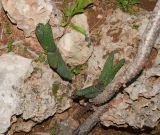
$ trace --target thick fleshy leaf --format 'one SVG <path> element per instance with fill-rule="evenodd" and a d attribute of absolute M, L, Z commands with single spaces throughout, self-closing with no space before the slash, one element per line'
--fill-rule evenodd
<path fill-rule="evenodd" d="M 82 96 L 88 98 L 93 98 L 94 97 L 104 90 L 104 85 L 102 84 L 98 84 L 96 85 L 90 86 L 86 88 L 79 90 L 76 91 L 76 95 L 78 96 Z"/>
<path fill-rule="evenodd" d="M 116 74 L 123 65 L 125 61 L 124 59 L 120 60 L 117 64 L 113 65 L 114 56 L 114 52 L 111 52 L 108 57 L 107 60 L 108 61 L 106 61 L 100 76 L 99 78 L 99 82 L 104 83 L 105 87 L 106 86 L 112 81 Z"/>
<path fill-rule="evenodd" d="M 114 52 L 111 52 L 108 57 L 106 61 L 100 76 L 99 75 L 99 79 L 97 85 L 94 85 L 81 90 L 77 90 L 76 93 L 77 96 L 82 96 L 88 98 L 92 98 L 96 96 L 105 89 L 106 86 L 112 81 L 116 74 L 123 65 L 125 61 L 124 59 L 120 60 L 117 64 L 113 65 L 114 56 Z"/>
<path fill-rule="evenodd" d="M 112 69 L 113 66 L 114 52 L 111 52 L 108 57 L 105 63 L 102 71 L 99 77 L 99 82 L 101 82 L 105 84 L 107 84 L 113 79 L 112 75 L 113 77 L 112 73 L 113 67 Z"/>
<path fill-rule="evenodd" d="M 113 71 L 114 77 L 115 75 L 120 69 L 124 64 L 125 63 L 125 59 L 121 59 L 118 63 L 113 66 Z"/>
<path fill-rule="evenodd" d="M 57 48 L 53 38 L 51 26 L 47 23 L 46 25 L 42 24 L 39 24 L 36 29 L 36 35 L 41 45 L 46 52 L 47 53 L 47 57 L 49 65 L 63 78 L 70 81 L 72 80 L 72 75 L 70 71 L 62 58 Z"/>
<path fill-rule="evenodd" d="M 70 81 L 72 80 L 72 75 L 70 71 L 65 63 L 62 58 L 59 52 L 58 51 L 56 52 L 51 52 L 47 53 L 47 57 L 49 65 L 58 73 L 61 77 Z"/>
<path fill-rule="evenodd" d="M 36 28 L 36 34 L 37 38 L 41 45 L 44 50 L 48 52 L 52 52 L 57 50 L 57 48 L 54 41 L 53 36 L 52 30 L 50 25 L 48 23 L 45 25 L 40 23 Z"/>

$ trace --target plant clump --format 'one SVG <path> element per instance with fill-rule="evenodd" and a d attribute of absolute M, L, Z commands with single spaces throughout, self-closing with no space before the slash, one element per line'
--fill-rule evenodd
<path fill-rule="evenodd" d="M 72 74 L 68 68 L 66 64 L 62 58 L 61 54 L 60 54 L 56 45 L 54 41 L 51 27 L 48 23 L 46 24 L 45 25 L 40 23 L 36 28 L 36 35 L 42 47 L 45 51 L 47 55 L 47 59 L 50 66 L 52 68 L 63 78 L 70 81 L 72 80 Z"/>
<path fill-rule="evenodd" d="M 124 64 L 125 60 L 123 59 L 120 60 L 117 64 L 113 65 L 114 56 L 114 52 L 111 52 L 109 55 L 107 60 L 106 61 L 102 71 L 99 77 L 98 82 L 96 85 L 90 86 L 86 88 L 79 90 L 76 91 L 76 95 L 79 96 L 84 96 L 86 98 L 93 98 L 95 97 L 104 90 L 107 85 L 112 81 L 116 74 L 119 70 Z"/>

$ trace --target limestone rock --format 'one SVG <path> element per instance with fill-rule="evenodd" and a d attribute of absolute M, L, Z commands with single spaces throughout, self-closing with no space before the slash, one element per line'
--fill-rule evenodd
<path fill-rule="evenodd" d="M 110 103 L 112 107 L 101 116 L 101 120 L 102 124 L 108 127 L 110 126 L 123 127 L 131 126 L 131 127 L 139 129 L 143 129 L 144 127 L 148 127 L 152 128 L 156 126 L 160 117 L 160 104 L 159 100 L 160 96 L 160 55 L 159 46 L 160 42 L 159 37 L 155 46 L 158 52 L 157 57 L 155 61 L 150 69 L 146 69 L 130 86 L 124 89 L 123 93 L 118 94 L 115 99 Z M 85 85 L 94 81 L 97 76 L 99 76 L 100 72 L 103 68 L 104 63 L 109 52 L 114 51 L 116 52 L 115 59 L 115 63 L 118 59 L 125 58 L 126 64 L 120 71 L 124 70 L 127 64 L 131 62 L 136 54 L 140 39 L 146 27 L 149 20 L 149 12 L 143 12 L 136 16 L 127 14 L 118 9 L 106 17 L 106 21 L 102 26 L 101 34 L 102 38 L 99 46 L 95 46 L 93 53 L 91 57 L 88 62 L 88 76 Z"/>
<path fill-rule="evenodd" d="M 112 107 L 106 112 L 105 112 L 101 118 L 102 124 L 103 124 L 108 127 L 109 126 L 113 125 L 119 127 L 127 127 L 128 125 L 135 128 L 142 129 L 146 127 L 154 128 L 158 122 L 160 118 L 160 100 L 159 102 L 160 96 L 160 75 L 159 73 L 160 69 L 160 65 L 155 67 L 154 67 L 143 72 L 143 73 L 137 81 L 136 81 L 124 90 L 124 94 L 118 94 L 116 98 L 111 102 Z"/>
<path fill-rule="evenodd" d="M 71 90 L 69 93 L 69 90 L 67 86 L 69 83 L 62 81 L 59 76 L 55 73 L 53 71 L 49 66 L 45 65 L 34 64 L 34 68 L 36 70 L 33 72 L 31 77 L 27 80 L 23 86 L 22 90 L 20 94 L 21 100 L 23 101 L 21 106 L 23 111 L 22 118 L 26 120 L 30 119 L 30 118 L 34 121 L 38 122 L 38 123 L 49 117 L 54 115 L 56 111 L 58 112 L 62 112 L 70 107 L 70 101 L 67 97 L 67 95 L 71 94 Z M 54 93 L 52 90 L 52 86 L 55 82 L 58 83 L 59 87 Z M 66 96 L 64 96 L 64 93 L 66 93 Z"/>
<path fill-rule="evenodd" d="M 50 19 L 50 21 L 49 22 L 52 27 L 52 31 L 53 33 L 54 39 L 59 39 L 61 36 L 62 38 L 62 36 L 64 33 L 65 28 L 60 26 L 63 16 L 63 14 L 59 9 L 55 8 L 54 7 L 54 12 L 52 12 Z"/>
<path fill-rule="evenodd" d="M 0 1 L 0 13 L 2 9 L 2 4 L 1 0 Z"/>
<path fill-rule="evenodd" d="M 35 122 L 31 120 L 25 121 L 24 120 L 20 118 L 21 119 L 17 119 L 15 123 L 13 123 L 11 128 L 7 133 L 7 135 L 12 135 L 16 132 L 21 132 L 22 131 L 27 132 L 31 131 L 32 127 L 36 125 L 36 122 Z"/>
<path fill-rule="evenodd" d="M 92 75 L 91 79 L 95 79 L 95 76 L 99 76 L 100 73 L 106 60 L 109 53 L 113 51 L 115 51 L 115 62 L 116 60 L 124 58 L 126 62 L 127 63 L 131 62 L 134 57 L 137 48 L 137 44 L 139 36 L 138 30 L 133 28 L 134 24 L 135 26 L 134 22 L 139 20 L 134 16 L 132 16 L 123 12 L 119 9 L 116 9 L 112 14 L 107 16 L 105 21 L 103 25 L 101 27 L 100 38 L 101 36 L 100 45 L 96 46 L 94 46 L 94 50 L 92 55 L 88 62 L 88 71 L 90 75 Z M 137 24 L 138 26 L 142 26 L 139 24 L 139 25 Z M 144 17 L 140 18 L 143 19 L 143 18 Z"/>
<path fill-rule="evenodd" d="M 31 76 L 26 80 L 21 89 L 21 91 L 19 91 L 19 97 L 21 101 L 21 104 L 18 109 L 19 110 L 21 111 L 21 117 L 24 121 L 18 124 L 17 122 L 16 127 L 19 126 L 13 131 L 25 131 L 29 132 L 32 127 L 33 126 L 41 122 L 49 117 L 54 115 L 56 112 L 58 113 L 62 112 L 67 109 L 71 106 L 71 101 L 68 97 L 70 96 L 72 91 L 69 88 L 69 83 L 61 80 L 61 79 L 57 74 L 52 71 L 48 65 L 33 63 L 34 69 L 34 70 Z M 54 90 L 53 89 L 53 84 L 54 84 L 57 83 L 58 85 L 58 89 Z M 31 124 L 28 129 L 27 126 L 28 124 Z M 23 126 L 19 125 L 19 124 L 23 123 Z M 13 128 L 11 127 L 12 131 L 14 127 Z"/>
<path fill-rule="evenodd" d="M 88 61 L 88 73 L 87 80 L 84 85 L 85 88 L 88 84 L 92 85 L 93 81 L 98 78 L 99 75 L 103 68 L 105 62 L 109 53 L 113 51 L 115 52 L 115 62 L 123 58 L 125 59 L 125 64 L 120 71 L 121 72 L 126 69 L 127 64 L 131 63 L 136 54 L 140 39 L 149 21 L 149 19 L 150 13 L 145 11 L 140 13 L 136 16 L 125 13 L 119 9 L 117 9 L 111 13 L 107 16 L 105 21 L 103 25 L 99 28 L 101 28 L 100 35 L 101 36 L 100 45 L 96 46 L 94 46 L 93 52 L 91 56 Z M 158 38 L 156 43 L 155 46 L 156 49 L 159 49 L 160 45 L 160 38 Z M 158 62 L 160 58 L 157 57 L 157 62 Z"/>
<path fill-rule="evenodd" d="M 70 65 L 78 65 L 83 64 L 88 60 L 91 55 L 93 50 L 93 46 L 88 46 L 89 43 L 86 41 L 85 40 L 85 36 L 78 32 L 70 28 L 69 28 L 63 37 L 62 37 L 58 43 L 58 47 L 66 63 L 68 63 Z M 89 27 L 87 22 L 87 18 L 86 15 L 82 14 L 78 15 L 77 15 L 73 18 L 72 22 L 78 26 L 79 26 L 86 30 L 87 33 L 89 33 Z"/>
<path fill-rule="evenodd" d="M 25 79 L 29 76 L 33 69 L 31 64 L 31 60 L 26 58 L 21 57 L 13 54 L 5 54 L 1 56 L 0 57 L 0 98 L 0 133 L 2 133 L 6 132 L 10 125 L 10 122 L 11 116 L 15 114 L 18 115 L 20 114 L 20 111 L 17 111 L 17 109 L 20 105 L 20 99 L 18 95 L 18 91 L 15 90 L 20 90 Z"/>
<path fill-rule="evenodd" d="M 29 132 L 34 125 L 41 122 L 49 117 L 54 115 L 56 112 L 58 113 L 62 112 L 67 109 L 71 106 L 71 100 L 67 97 L 71 96 L 72 91 L 70 90 L 70 86 L 68 82 L 63 81 L 57 74 L 52 71 L 48 65 L 34 63 L 31 59 L 24 58 L 20 56 L 13 54 L 7 54 L 0 56 L 0 104 L 1 109 L 0 112 L 0 135 L 6 132 L 11 125 L 11 127 L 8 133 L 12 133 L 14 131 L 24 131 Z M 55 82 L 59 84 L 57 90 L 53 90 L 53 85 Z M 18 114 L 21 117 L 17 117 Z"/>
<path fill-rule="evenodd" d="M 25 35 L 28 36 L 32 35 L 31 34 L 35 29 L 37 25 L 37 24 L 42 23 L 47 23 L 50 18 L 51 13 L 53 8 L 52 3 L 51 5 L 50 0 L 35 0 L 37 1 L 29 0 L 2 0 L 2 5 L 4 9 L 7 13 L 8 16 L 13 23 L 17 24 L 17 26 L 18 28 L 23 30 Z"/>

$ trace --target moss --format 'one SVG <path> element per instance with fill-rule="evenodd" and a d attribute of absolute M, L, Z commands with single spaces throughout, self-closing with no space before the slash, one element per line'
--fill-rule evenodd
<path fill-rule="evenodd" d="M 5 30 L 6 34 L 12 34 L 13 30 L 12 31 L 12 27 L 10 23 L 11 22 L 6 22 L 5 26 Z"/>
<path fill-rule="evenodd" d="M 139 25 L 134 24 L 132 28 L 138 30 L 139 29 Z"/>
<path fill-rule="evenodd" d="M 39 55 L 35 60 L 36 63 L 45 63 L 47 60 L 46 55 L 44 53 L 40 53 Z"/>
<path fill-rule="evenodd" d="M 13 46 L 13 41 L 9 41 L 7 44 L 7 46 L 8 52 L 12 52 L 14 47 Z"/>
<path fill-rule="evenodd" d="M 52 93 L 54 96 L 57 95 L 57 91 L 59 90 L 59 84 L 57 83 L 53 83 L 52 86 Z"/>

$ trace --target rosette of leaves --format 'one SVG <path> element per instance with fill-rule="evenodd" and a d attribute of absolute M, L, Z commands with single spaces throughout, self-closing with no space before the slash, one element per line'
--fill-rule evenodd
<path fill-rule="evenodd" d="M 40 43 L 42 47 L 45 51 L 47 55 L 47 59 L 50 66 L 52 68 L 63 78 L 70 81 L 72 80 L 72 73 L 70 71 L 62 58 L 61 54 L 60 54 L 56 45 L 53 38 L 53 35 L 51 27 L 48 23 L 46 24 L 45 25 L 40 23 L 36 28 L 36 34 L 37 38 Z"/>
<path fill-rule="evenodd" d="M 95 97 L 104 90 L 107 85 L 113 80 L 116 74 L 124 64 L 125 60 L 123 59 L 121 59 L 118 63 L 114 65 L 113 63 L 114 57 L 114 52 L 111 52 L 108 57 L 106 61 L 102 71 L 99 77 L 98 81 L 96 85 L 90 86 L 86 88 L 82 89 L 76 91 L 76 95 L 78 96 L 82 96 L 86 98 L 93 98 Z"/>

